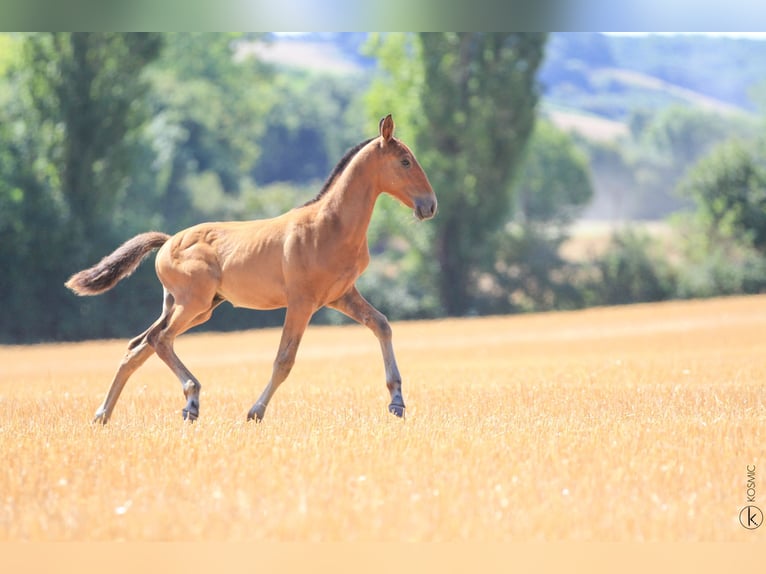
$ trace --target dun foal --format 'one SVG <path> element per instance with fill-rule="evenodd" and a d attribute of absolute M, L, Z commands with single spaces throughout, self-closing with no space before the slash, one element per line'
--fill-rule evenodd
<path fill-rule="evenodd" d="M 419 220 L 429 219 L 436 214 L 437 201 L 429 181 L 409 148 L 394 137 L 394 123 L 390 115 L 380 120 L 379 136 L 355 146 L 342 158 L 315 199 L 276 218 L 256 221 L 203 223 L 171 235 L 152 231 L 133 237 L 93 267 L 73 275 L 65 285 L 79 295 L 95 295 L 111 289 L 117 282 L 131 274 L 151 251 L 159 248 L 155 263 L 157 275 L 164 288 L 162 314 L 146 331 L 131 340 L 102 405 L 97 409 L 94 422 L 107 423 L 129 377 L 155 352 L 179 378 L 187 401 L 182 415 L 192 421 L 199 416 L 200 383 L 173 351 L 176 336 L 208 320 L 216 306 L 227 300 L 235 306 L 257 309 L 287 308 L 283 330 L 270 381 L 248 413 L 248 420 L 261 420 L 272 396 L 291 371 L 301 338 L 313 314 L 323 306 L 334 308 L 371 329 L 380 342 L 391 401 L 389 411 L 402 418 L 405 408 L 401 390 L 401 379 L 393 352 L 391 330 L 386 317 L 366 301 L 354 284 L 369 262 L 367 231 L 376 200 L 381 193 L 388 193 L 412 209 Z"/>

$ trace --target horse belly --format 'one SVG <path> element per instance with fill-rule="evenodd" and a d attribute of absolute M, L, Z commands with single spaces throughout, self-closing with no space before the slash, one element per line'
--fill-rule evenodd
<path fill-rule="evenodd" d="M 284 284 L 280 277 L 257 272 L 253 272 L 224 274 L 219 291 L 222 296 L 234 306 L 262 310 L 273 309 L 287 306 Z"/>
<path fill-rule="evenodd" d="M 219 293 L 234 306 L 265 310 L 283 307 L 286 305 L 286 293 L 284 276 L 282 272 L 281 255 L 278 249 L 270 248 L 267 244 L 263 243 L 256 246 L 252 245 L 247 248 L 240 247 L 236 254 L 225 259 L 222 271 Z"/>

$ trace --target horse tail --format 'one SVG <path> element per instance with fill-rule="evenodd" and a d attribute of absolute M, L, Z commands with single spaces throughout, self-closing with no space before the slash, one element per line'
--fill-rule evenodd
<path fill-rule="evenodd" d="M 81 271 L 73 275 L 64 285 L 78 295 L 96 295 L 107 291 L 114 287 L 120 280 L 132 274 L 146 256 L 152 251 L 159 248 L 169 239 L 169 235 L 159 232 L 148 232 L 136 236 L 127 241 L 93 267 Z"/>

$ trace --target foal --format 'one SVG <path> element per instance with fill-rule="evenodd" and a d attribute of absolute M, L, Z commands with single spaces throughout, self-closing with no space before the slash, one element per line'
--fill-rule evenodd
<path fill-rule="evenodd" d="M 376 200 L 381 193 L 389 193 L 411 209 L 419 220 L 429 219 L 436 214 L 437 201 L 429 181 L 410 149 L 394 137 L 394 123 L 390 114 L 380 121 L 378 137 L 365 141 L 349 151 L 334 169 L 317 198 L 276 218 L 255 221 L 202 223 L 171 235 L 152 231 L 133 237 L 93 267 L 73 275 L 65 285 L 80 296 L 103 293 L 132 273 L 149 252 L 159 248 L 154 267 L 164 290 L 162 314 L 146 331 L 132 339 L 104 400 L 96 412 L 94 421 L 106 424 L 129 377 L 155 352 L 179 378 L 187 401 L 182 416 L 193 421 L 199 416 L 200 383 L 173 351 L 176 336 L 208 320 L 216 306 L 227 300 L 235 306 L 256 309 L 287 308 L 283 330 L 270 381 L 248 413 L 248 420 L 261 420 L 272 396 L 291 371 L 301 338 L 313 314 L 324 305 L 336 309 L 372 330 L 380 342 L 391 401 L 388 411 L 402 418 L 406 409 L 401 390 L 401 379 L 393 351 L 391 329 L 386 317 L 365 300 L 354 285 L 357 279 L 370 262 L 366 234 Z"/>

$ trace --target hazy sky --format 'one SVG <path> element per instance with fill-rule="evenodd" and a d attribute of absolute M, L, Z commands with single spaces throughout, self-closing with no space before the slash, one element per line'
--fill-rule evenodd
<path fill-rule="evenodd" d="M 721 37 L 744 38 L 762 40 L 766 40 L 766 32 L 604 32 L 605 34 L 612 35 L 637 36 L 652 35 L 700 35 Z"/>

